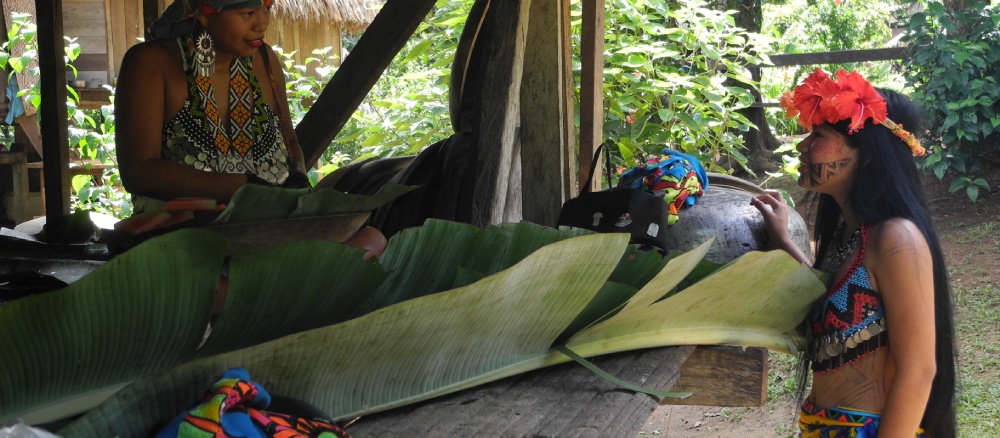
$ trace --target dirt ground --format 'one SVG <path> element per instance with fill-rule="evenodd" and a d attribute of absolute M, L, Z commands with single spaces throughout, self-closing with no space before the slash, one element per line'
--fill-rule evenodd
<path fill-rule="evenodd" d="M 945 255 L 953 288 L 991 286 L 1000 280 L 1000 245 L 997 240 L 1000 235 L 1000 186 L 1000 164 L 989 164 L 981 176 L 986 179 L 993 192 L 981 192 L 977 203 L 968 201 L 964 189 L 954 193 L 949 192 L 948 179 L 942 182 L 932 175 L 924 178 L 930 207 Z M 640 433 L 639 437 L 701 438 L 738 436 L 752 438 L 790 437 L 795 433 L 796 407 L 790 397 L 785 396 L 769 402 L 762 408 L 724 408 L 705 406 L 661 406 L 656 410 Z M 789 180 L 775 185 L 788 191 L 796 201 L 796 209 L 805 217 L 805 203 L 800 202 L 804 193 Z M 961 317 L 962 309 L 956 306 L 956 314 Z"/>

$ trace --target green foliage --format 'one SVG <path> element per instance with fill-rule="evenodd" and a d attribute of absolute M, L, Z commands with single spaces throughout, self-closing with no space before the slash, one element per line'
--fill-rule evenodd
<path fill-rule="evenodd" d="M 67 114 L 70 124 L 68 135 L 71 154 L 81 158 L 87 168 L 82 174 L 74 176 L 71 183 L 73 194 L 71 201 L 73 211 L 88 210 L 120 217 L 131 215 L 131 205 L 128 194 L 121 188 L 115 155 L 113 105 L 105 106 L 99 111 L 84 111 L 78 107 L 79 97 L 73 88 L 67 87 Z M 38 56 L 37 27 L 31 19 L 31 14 L 11 13 L 12 25 L 7 35 L 7 42 L 0 46 L 0 68 L 9 69 L 8 81 L 14 81 L 14 74 L 40 76 L 36 61 Z M 72 64 L 80 54 L 81 49 L 75 38 L 66 37 L 65 61 L 75 77 L 77 71 Z M 18 96 L 37 109 L 41 106 L 40 82 L 36 81 L 32 88 L 18 91 Z M 95 181 L 90 171 L 91 163 L 109 166 L 100 172 L 100 181 Z"/>
<path fill-rule="evenodd" d="M 997 104 L 1000 99 L 1000 30 L 1000 6 L 984 1 L 971 1 L 964 9 L 950 10 L 939 2 L 929 2 L 926 10 L 909 17 L 905 39 L 912 51 L 906 60 L 906 77 L 919 90 L 915 96 L 924 108 L 932 137 L 928 146 L 941 158 L 930 157 L 924 161 L 924 169 L 942 179 L 952 170 L 956 175 L 951 183 L 952 192 L 965 188 L 969 198 L 975 202 L 980 188 L 990 190 L 984 180 L 974 177 L 980 170 L 977 155 L 998 151 L 996 141 L 1000 136 L 1000 115 Z"/>
<path fill-rule="evenodd" d="M 772 38 L 771 48 L 774 53 L 791 54 L 882 48 L 891 37 L 890 23 L 894 17 L 903 13 L 898 0 L 842 1 L 787 0 L 782 2 L 767 2 L 762 6 L 764 17 L 762 32 Z M 781 95 L 800 83 L 803 78 L 817 68 L 831 72 L 841 69 L 858 71 L 876 86 L 906 92 L 907 85 L 899 72 L 899 61 L 873 62 L 820 65 L 810 65 L 763 68 L 760 88 L 764 101 L 775 102 Z M 777 108 L 767 108 L 766 113 L 768 124 L 775 135 L 781 137 L 805 133 L 794 120 L 786 117 L 784 110 Z M 775 151 L 783 160 L 781 172 L 771 176 L 786 175 L 797 175 L 798 159 L 793 143 L 789 143 Z"/>
<path fill-rule="evenodd" d="M 293 125 L 297 125 L 304 117 L 311 106 L 316 100 L 337 69 L 338 54 L 331 53 L 332 47 L 321 48 L 313 50 L 312 56 L 306 58 L 302 64 L 296 64 L 295 59 L 296 51 L 285 53 L 281 47 L 275 46 L 273 48 L 278 58 L 282 61 L 290 116 Z M 337 148 L 327 148 L 325 153 L 318 161 L 317 168 L 310 171 L 309 176 L 314 184 L 321 174 L 328 174 L 350 161 L 352 156 L 360 156 L 360 145 L 352 142 L 341 142 Z M 347 126 L 351 127 L 353 123 L 349 122 Z"/>
<path fill-rule="evenodd" d="M 880 48 L 890 37 L 889 20 L 893 17 L 897 2 L 895 0 L 834 2 L 829 0 L 818 1 L 800 0 L 792 0 L 781 4 L 770 4 L 766 1 L 763 7 L 768 20 L 765 32 L 776 38 L 772 43 L 773 50 L 778 53 L 807 53 L 840 50 L 850 50 Z"/>
<path fill-rule="evenodd" d="M 742 140 L 737 131 L 749 129 L 749 121 L 736 111 L 754 102 L 747 88 L 754 87 L 743 65 L 762 61 L 755 54 L 765 52 L 764 39 L 735 27 L 733 12 L 714 11 L 704 0 L 650 1 L 615 0 L 606 9 L 605 129 L 604 136 L 618 144 L 622 157 L 616 159 L 630 167 L 638 155 L 657 154 L 665 146 L 692 154 L 710 164 L 724 155 L 745 163 L 741 150 Z M 338 137 L 332 150 L 356 158 L 411 154 L 452 134 L 447 104 L 451 67 L 465 20 L 473 2 L 469 0 L 439 0 L 434 11 L 411 38 Z M 579 49 L 580 5 L 574 4 L 574 48 Z M 578 81 L 580 64 L 578 52 L 573 66 Z M 360 157 L 352 154 L 360 149 Z"/>
<path fill-rule="evenodd" d="M 665 146 L 698 157 L 716 171 L 725 171 L 714 165 L 724 155 L 743 165 L 747 160 L 742 153 L 743 141 L 737 132 L 749 130 L 751 122 L 738 112 L 755 101 L 750 91 L 755 85 L 744 65 L 762 63 L 760 54 L 766 52 L 765 39 L 735 26 L 734 11 L 714 11 L 705 0 L 649 1 L 615 0 L 608 3 L 604 81 L 605 111 L 604 136 L 618 145 L 624 165 L 631 168 L 639 155 L 658 155 Z"/>
<path fill-rule="evenodd" d="M 87 173 L 73 177 L 72 182 L 73 193 L 72 202 L 74 211 L 82 210 L 93 211 L 121 218 L 132 215 L 130 195 L 122 188 L 115 150 L 114 89 L 110 87 L 112 104 L 103 106 L 98 110 L 79 110 L 74 104 L 71 108 L 71 124 L 69 128 L 69 140 L 71 148 L 82 160 Z M 102 168 L 98 175 L 100 179 L 96 180 L 91 169 L 91 163 L 100 164 Z"/>
<path fill-rule="evenodd" d="M 357 145 L 361 152 L 359 159 L 374 156 L 386 157 L 415 154 L 427 146 L 452 135 L 448 104 L 451 68 L 466 18 L 472 5 L 471 0 L 438 0 L 435 9 L 419 27 L 390 65 L 336 139 L 338 146 Z"/>
<path fill-rule="evenodd" d="M 448 91 L 451 69 L 459 38 L 472 3 L 470 0 L 438 0 L 435 11 L 418 28 L 338 135 L 321 160 L 318 173 L 327 174 L 347 162 L 375 157 L 384 157 L 415 154 L 428 145 L 448 137 L 452 133 L 448 108 Z M 298 123 L 335 72 L 337 55 L 329 52 L 329 48 L 315 51 L 302 65 L 295 65 L 292 53 L 285 54 L 276 46 L 275 50 L 284 61 L 287 89 L 293 123 Z M 355 39 L 347 35 L 344 42 L 345 47 L 353 48 Z M 317 75 L 309 75 L 307 67 L 313 67 Z"/>

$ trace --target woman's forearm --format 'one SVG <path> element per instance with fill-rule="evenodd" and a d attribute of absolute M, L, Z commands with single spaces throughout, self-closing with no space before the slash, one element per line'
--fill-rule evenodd
<path fill-rule="evenodd" d="M 242 174 L 232 174 L 201 171 L 162 159 L 147 159 L 129 166 L 122 166 L 121 171 L 125 189 L 134 194 L 165 200 L 183 197 L 197 197 L 213 199 L 223 203 L 229 202 L 236 190 L 247 183 L 247 177 Z"/>
<path fill-rule="evenodd" d="M 913 438 L 920 425 L 929 397 L 934 376 L 934 368 L 932 364 L 930 367 L 912 366 L 902 367 L 896 372 L 887 396 L 878 433 L 878 438 Z"/>

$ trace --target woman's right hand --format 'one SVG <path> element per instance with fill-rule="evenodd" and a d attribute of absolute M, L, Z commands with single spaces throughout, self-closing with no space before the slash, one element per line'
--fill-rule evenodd
<path fill-rule="evenodd" d="M 768 191 L 751 199 L 751 203 L 762 215 L 768 235 L 772 242 L 778 242 L 788 236 L 788 222 L 789 216 L 787 203 L 782 195 L 776 191 Z"/>
<path fill-rule="evenodd" d="M 776 191 L 768 191 L 751 199 L 751 204 L 761 213 L 768 236 L 770 249 L 778 249 L 785 250 L 797 260 L 803 263 L 811 263 L 807 255 L 793 242 L 789 230 L 789 211 L 788 206 L 782 194 Z"/>

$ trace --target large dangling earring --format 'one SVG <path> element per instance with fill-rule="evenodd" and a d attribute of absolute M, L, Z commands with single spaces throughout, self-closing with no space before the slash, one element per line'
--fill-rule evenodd
<path fill-rule="evenodd" d="M 203 31 L 197 37 L 195 41 L 195 55 L 194 59 L 195 67 L 195 73 L 200 76 L 209 77 L 213 74 L 215 69 L 216 53 L 213 46 L 213 40 L 207 31 Z"/>

